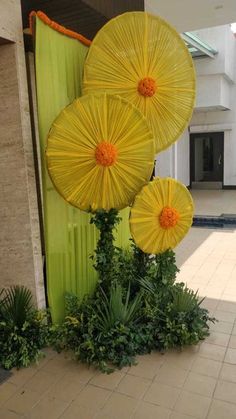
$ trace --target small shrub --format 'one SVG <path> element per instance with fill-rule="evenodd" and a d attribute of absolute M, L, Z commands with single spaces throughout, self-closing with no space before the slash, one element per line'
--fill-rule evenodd
<path fill-rule="evenodd" d="M 32 314 L 33 308 L 32 295 L 29 289 L 28 289 L 23 286 L 22 287 L 18 286 L 14 286 L 10 288 L 2 290 L 1 294 L 2 298 L 0 302 L 0 308 L 1 316 L 5 321 L 14 326 L 21 328 L 25 322 L 28 316 Z"/>
<path fill-rule="evenodd" d="M 157 349 L 164 350 L 171 348 L 195 344 L 209 335 L 209 321 L 215 322 L 214 318 L 209 317 L 208 311 L 200 306 L 203 300 L 198 297 L 197 292 L 192 291 L 183 284 L 173 285 L 173 286 L 169 295 L 170 298 L 164 302 L 155 305 L 155 294 L 152 293 L 152 303 L 148 302 L 146 308 L 147 316 L 152 323 L 155 346 Z M 160 301 L 157 295 L 156 299 Z"/>
<path fill-rule="evenodd" d="M 81 302 L 73 295 L 66 295 L 66 319 L 62 326 L 53 327 L 53 344 L 59 350 L 68 349 L 73 351 L 75 358 L 83 362 L 94 365 L 104 372 L 111 372 L 114 368 L 118 368 L 135 363 L 135 355 L 149 352 L 153 349 L 163 350 L 197 343 L 209 334 L 208 321 L 215 321 L 209 317 L 208 311 L 200 307 L 202 301 L 195 292 L 181 284 L 175 284 L 177 270 L 174 252 L 170 250 L 157 256 L 145 255 L 133 245 L 130 251 L 126 251 L 116 248 L 112 255 L 112 265 L 106 273 L 106 280 L 102 281 L 102 289 L 99 284 L 93 296 L 87 297 Z M 96 261 L 100 260 L 97 254 Z"/>
<path fill-rule="evenodd" d="M 116 284 L 111 287 L 110 292 L 110 296 L 109 300 L 103 290 L 101 290 L 101 300 L 97 308 L 97 316 L 102 330 L 106 331 L 112 329 L 115 325 L 119 323 L 125 326 L 134 323 L 138 322 L 138 313 L 140 312 L 142 305 L 142 294 L 140 293 L 136 295 L 132 302 L 130 299 L 130 287 L 129 285 L 125 298 L 125 302 L 123 296 L 123 290 L 120 284 Z"/>
<path fill-rule="evenodd" d="M 141 306 L 142 308 L 142 295 L 137 295 L 134 300 L 130 300 L 129 288 L 123 297 L 123 289 L 118 285 L 112 287 L 109 298 L 105 296 L 103 291 L 99 290 L 93 298 L 87 298 L 80 304 L 78 300 L 76 305 L 74 296 L 67 296 L 67 315 L 64 324 L 58 327 L 54 327 L 53 334 L 53 342 L 57 350 L 69 349 L 74 351 L 75 358 L 83 362 L 94 365 L 104 372 L 111 372 L 116 367 L 120 368 L 126 365 L 130 365 L 135 362 L 135 355 L 150 352 L 152 345 L 152 335 L 149 327 L 142 322 Z"/>
<path fill-rule="evenodd" d="M 8 289 L 2 290 L 0 294 L 0 365 L 7 369 L 14 367 L 18 368 L 27 366 L 32 362 L 36 361 L 41 355 L 40 349 L 47 345 L 49 339 L 48 330 L 48 316 L 46 312 L 42 311 L 36 311 L 33 306 L 31 293 L 26 287 L 15 286 Z"/>

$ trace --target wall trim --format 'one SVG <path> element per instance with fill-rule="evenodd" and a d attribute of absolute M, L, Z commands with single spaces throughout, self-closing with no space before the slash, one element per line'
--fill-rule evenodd
<path fill-rule="evenodd" d="M 223 185 L 222 189 L 229 190 L 236 190 L 236 185 Z"/>
<path fill-rule="evenodd" d="M 224 124 L 220 123 L 222 124 L 212 124 L 196 125 L 190 126 L 189 129 L 190 133 L 200 133 L 213 132 L 228 131 L 232 130 L 232 125 L 234 124 Z"/>

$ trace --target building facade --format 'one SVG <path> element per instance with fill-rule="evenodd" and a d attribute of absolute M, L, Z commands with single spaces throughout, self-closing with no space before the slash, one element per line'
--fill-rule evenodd
<path fill-rule="evenodd" d="M 236 61 L 236 39 L 229 24 L 216 27 L 195 31 L 191 33 L 212 48 L 214 55 L 194 59 L 197 87 L 196 102 L 192 118 L 188 127 L 180 138 L 173 146 L 157 156 L 156 169 L 156 174 L 162 176 L 171 176 L 178 179 L 188 186 L 201 189 L 214 188 L 236 188 Z"/>

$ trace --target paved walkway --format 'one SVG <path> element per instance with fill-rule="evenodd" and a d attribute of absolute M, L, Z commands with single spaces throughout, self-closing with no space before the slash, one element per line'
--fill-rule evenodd
<path fill-rule="evenodd" d="M 177 250 L 178 265 L 182 265 L 178 280 L 186 281 L 192 288 L 199 289 L 201 295 L 207 295 L 204 305 L 220 320 L 212 328 L 210 337 L 199 346 L 187 348 L 181 353 L 172 351 L 164 355 L 157 353 L 140 357 L 138 365 L 107 375 L 102 374 L 70 360 L 48 349 L 46 358 L 39 365 L 14 373 L 10 379 L 0 387 L 0 419 L 9 419 L 25 418 L 32 419 L 195 419 L 236 419 L 236 244 L 236 230 L 213 230 L 193 228 Z"/>

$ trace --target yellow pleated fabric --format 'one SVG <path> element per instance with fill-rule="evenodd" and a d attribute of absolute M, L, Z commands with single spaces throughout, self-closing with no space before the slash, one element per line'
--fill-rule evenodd
<path fill-rule="evenodd" d="M 130 221 L 130 225 L 131 233 L 136 244 L 145 252 L 155 254 L 161 253 L 168 249 L 173 249 L 183 238 L 187 233 L 192 224 L 193 213 L 194 209 L 193 201 L 191 195 L 186 187 L 182 183 L 171 178 L 157 178 L 142 188 L 142 189 L 136 197 L 135 201 L 131 210 Z M 174 225 L 168 228 L 161 226 L 162 220 L 161 216 L 166 209 L 173 212 L 176 218 L 172 221 Z"/>
<path fill-rule="evenodd" d="M 85 211 L 95 211 L 99 209 L 108 210 L 112 208 L 122 209 L 132 203 L 135 196 L 142 186 L 149 181 L 153 169 L 154 159 L 154 141 L 145 118 L 134 106 L 122 98 L 115 95 L 99 94 L 94 96 L 88 95 L 76 100 L 62 111 L 53 124 L 48 137 L 46 153 L 48 169 L 54 185 L 67 202 Z"/>
<path fill-rule="evenodd" d="M 191 56 L 180 35 L 167 23 L 159 17 L 142 12 L 128 12 L 111 20 L 98 32 L 91 45 L 85 64 L 83 86 L 83 94 L 99 91 L 107 91 L 114 94 L 119 94 L 137 106 L 147 118 L 149 125 L 153 132 L 155 140 L 155 151 L 158 152 L 170 146 L 182 133 L 191 117 L 195 99 L 195 73 Z"/>

